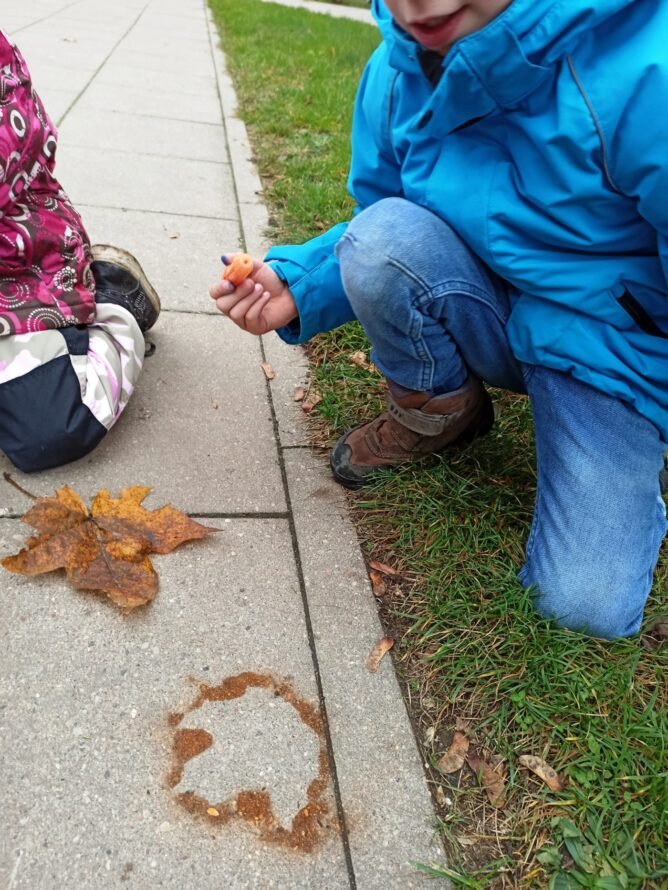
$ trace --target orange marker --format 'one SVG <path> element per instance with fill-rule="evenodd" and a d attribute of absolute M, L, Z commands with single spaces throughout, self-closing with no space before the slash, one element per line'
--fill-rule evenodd
<path fill-rule="evenodd" d="M 244 253 L 234 255 L 233 261 L 225 268 L 222 279 L 231 281 L 235 287 L 240 285 L 251 273 L 253 269 L 253 261 L 251 256 Z"/>

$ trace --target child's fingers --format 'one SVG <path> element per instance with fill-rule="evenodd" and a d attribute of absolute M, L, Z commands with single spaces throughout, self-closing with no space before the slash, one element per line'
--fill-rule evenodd
<path fill-rule="evenodd" d="M 210 293 L 215 300 L 218 308 L 223 314 L 228 315 L 230 310 L 241 300 L 253 293 L 256 284 L 250 279 L 236 287 L 230 286 L 231 282 L 220 282 L 227 285 L 219 294 L 219 285 L 217 284 L 212 287 Z"/>
<path fill-rule="evenodd" d="M 263 291 L 260 285 L 255 285 L 249 295 L 235 303 L 226 314 L 233 321 L 242 328 L 246 327 L 245 319 L 247 313 L 257 300 L 261 298 Z"/>
<path fill-rule="evenodd" d="M 263 291 L 260 296 L 252 305 L 245 315 L 245 323 L 247 327 L 249 327 L 257 322 L 261 315 L 271 296 L 267 291 Z"/>
<path fill-rule="evenodd" d="M 222 280 L 212 286 L 209 290 L 210 297 L 215 300 L 229 295 L 234 291 L 234 286 L 230 281 Z"/>

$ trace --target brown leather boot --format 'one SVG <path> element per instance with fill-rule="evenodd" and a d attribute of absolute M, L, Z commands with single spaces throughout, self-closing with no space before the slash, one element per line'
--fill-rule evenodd
<path fill-rule="evenodd" d="M 347 488 L 358 488 L 369 482 L 370 475 L 380 468 L 407 463 L 458 442 L 468 441 L 487 432 L 493 424 L 494 416 L 491 400 L 479 379 L 470 376 L 460 389 L 439 395 L 405 389 L 388 380 L 388 410 L 372 421 L 361 425 L 340 437 L 332 451 L 330 461 L 335 479 Z"/>

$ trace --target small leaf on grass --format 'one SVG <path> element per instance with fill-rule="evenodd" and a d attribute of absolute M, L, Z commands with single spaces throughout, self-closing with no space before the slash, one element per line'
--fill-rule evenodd
<path fill-rule="evenodd" d="M 497 808 L 501 808 L 505 805 L 506 784 L 506 780 L 499 770 L 494 769 L 479 756 L 468 754 L 465 759 L 469 766 L 475 774 L 480 784 L 484 789 L 491 804 Z"/>
<path fill-rule="evenodd" d="M 293 399 L 298 402 L 303 400 L 305 396 L 305 392 L 302 386 L 296 386 L 294 392 Z"/>
<path fill-rule="evenodd" d="M 668 642 L 668 617 L 662 616 L 655 621 L 652 625 L 648 627 L 646 633 L 642 634 L 641 641 L 642 645 L 648 650 L 653 651 L 664 645 Z"/>
<path fill-rule="evenodd" d="M 556 771 L 546 763 L 543 759 L 529 755 L 521 755 L 518 762 L 537 776 L 554 792 L 562 791 L 564 786 Z"/>
<path fill-rule="evenodd" d="M 372 650 L 368 658 L 367 665 L 369 671 L 374 673 L 378 670 L 380 663 L 387 652 L 391 649 L 394 644 L 394 639 L 385 636 L 378 641 Z"/>
<path fill-rule="evenodd" d="M 459 770 L 463 767 L 469 747 L 469 741 L 466 735 L 460 731 L 455 731 L 452 741 L 448 750 L 438 761 L 437 766 L 440 771 L 446 774 L 450 774 Z"/>
<path fill-rule="evenodd" d="M 387 584 L 384 576 L 379 572 L 372 570 L 369 574 L 370 579 L 374 596 L 381 598 L 387 593 Z"/>
<path fill-rule="evenodd" d="M 18 553 L 2 560 L 2 566 L 11 572 L 32 576 L 63 568 L 72 587 L 103 592 L 122 608 L 129 610 L 145 604 L 154 598 L 158 588 L 158 577 L 149 558 L 148 553 L 167 554 L 188 540 L 204 538 L 214 530 L 198 523 L 169 505 L 150 512 L 140 505 L 151 489 L 146 487 L 130 487 L 122 490 L 118 499 L 112 498 L 107 490 L 102 490 L 94 497 L 89 511 L 79 496 L 68 486 L 57 490 L 54 497 L 39 497 L 21 520 L 39 531 L 39 536 L 28 539 L 26 547 Z"/>
<path fill-rule="evenodd" d="M 477 842 L 478 842 L 476 838 L 467 836 L 457 836 L 457 841 L 461 846 L 466 847 L 475 846 Z"/>
<path fill-rule="evenodd" d="M 267 362 L 261 362 L 261 367 L 267 380 L 271 380 L 275 378 L 276 375 L 271 365 Z"/>
<path fill-rule="evenodd" d="M 322 401 L 322 397 L 315 392 L 311 390 L 305 397 L 302 402 L 302 410 L 306 413 L 311 413 L 316 406 L 318 404 Z"/>
<path fill-rule="evenodd" d="M 395 569 L 385 564 L 375 560 L 371 560 L 369 563 L 370 568 L 385 575 L 394 576 L 398 575 L 398 571 Z"/>
<path fill-rule="evenodd" d="M 455 724 L 455 729 L 465 733 L 469 732 L 470 727 L 472 721 L 468 719 L 457 716 Z"/>

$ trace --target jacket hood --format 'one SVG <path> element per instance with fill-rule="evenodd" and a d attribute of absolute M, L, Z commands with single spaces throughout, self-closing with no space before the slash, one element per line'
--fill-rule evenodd
<path fill-rule="evenodd" d="M 555 61 L 569 53 L 582 36 L 624 8 L 648 0 L 514 0 L 505 10 L 482 29 L 456 42 L 444 59 L 444 73 L 433 99 L 438 102 L 439 126 L 433 135 L 442 135 L 474 118 L 482 117 L 500 108 L 513 108 L 540 86 Z M 390 65 L 400 71 L 416 72 L 420 70 L 418 58 L 420 48 L 416 41 L 396 24 L 382 0 L 373 0 L 372 10 L 389 51 Z M 447 94 L 447 105 L 437 99 Z"/>

